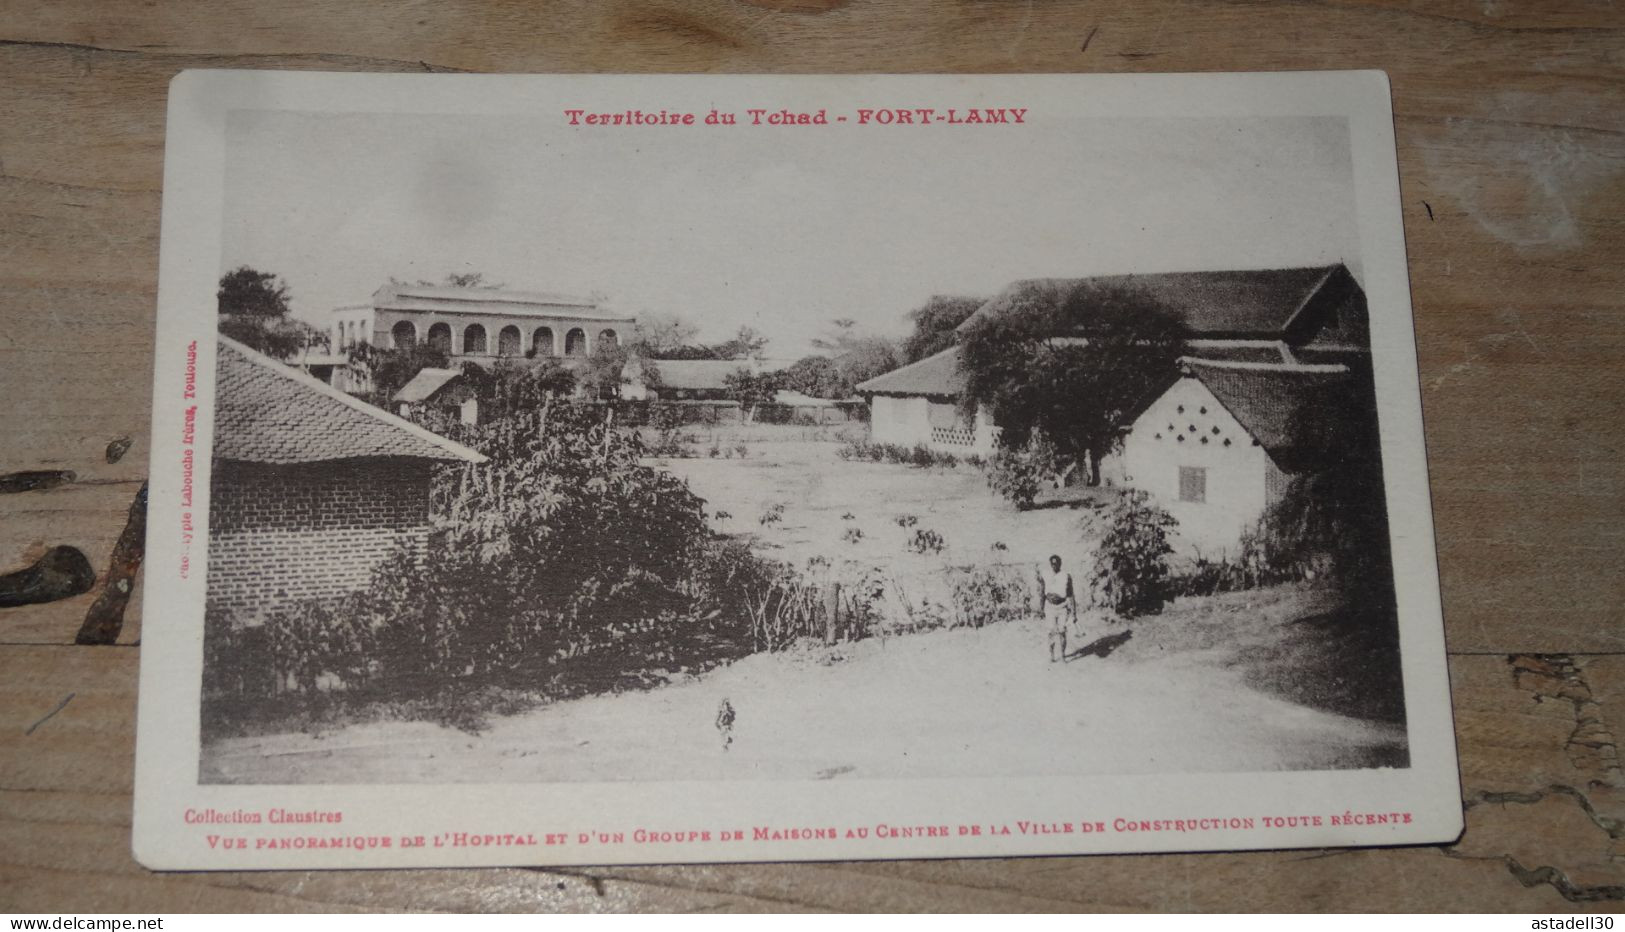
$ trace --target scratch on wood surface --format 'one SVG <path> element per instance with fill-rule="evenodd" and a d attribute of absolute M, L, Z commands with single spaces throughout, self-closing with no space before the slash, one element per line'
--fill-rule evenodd
<path fill-rule="evenodd" d="M 150 45 L 131 48 L 123 48 L 57 41 L 0 39 L 0 48 L 9 47 L 32 48 L 120 56 L 138 56 L 173 59 L 188 59 L 198 62 L 194 67 L 227 67 L 223 62 L 250 62 L 264 60 L 287 64 L 307 61 L 363 68 L 382 65 L 407 70 L 421 70 L 425 67 L 437 72 L 456 73 L 469 73 L 470 69 L 415 60 L 371 56 L 325 53 L 275 52 L 194 53 Z"/>
<path fill-rule="evenodd" d="M 1526 868 L 1514 858 L 1508 856 L 1506 860 L 1510 872 L 1527 888 L 1549 883 L 1566 900 L 1577 903 L 1598 902 L 1608 900 L 1625 900 L 1625 885 L 1593 885 L 1585 886 L 1574 884 L 1565 872 L 1549 866 Z"/>
<path fill-rule="evenodd" d="M 115 545 L 102 591 L 90 608 L 75 639 L 77 645 L 108 645 L 116 642 L 122 630 L 124 615 L 134 584 L 134 580 L 143 560 L 147 508 L 148 486 L 143 483 L 128 511 L 127 522 Z"/>
<path fill-rule="evenodd" d="M 1566 785 L 1553 785 L 1536 792 L 1498 791 L 1483 791 L 1462 801 L 1464 811 L 1483 805 L 1533 805 L 1553 796 L 1564 796 L 1575 799 L 1590 820 L 1612 839 L 1625 838 L 1625 822 L 1599 812 L 1586 793 L 1574 787 Z"/>
<path fill-rule="evenodd" d="M 1622 775 L 1616 740 L 1606 722 L 1583 671 L 1570 655 L 1513 655 L 1508 658 L 1516 687 L 1531 691 L 1537 699 L 1552 698 L 1569 702 L 1574 710 L 1575 726 L 1565 744 L 1565 752 L 1576 769 L 1617 785 Z"/>
<path fill-rule="evenodd" d="M 0 475 L 0 493 L 17 493 L 50 489 L 75 481 L 77 474 L 70 470 L 29 470 Z"/>
<path fill-rule="evenodd" d="M 1089 46 L 1095 36 L 1098 32 L 1100 27 L 1097 25 L 1092 27 L 1085 37 L 1079 50 L 1082 53 L 1086 53 Z"/>
<path fill-rule="evenodd" d="M 25 736 L 30 736 L 42 725 L 63 710 L 76 695 L 74 692 L 70 692 L 42 717 L 29 726 L 24 732 Z"/>

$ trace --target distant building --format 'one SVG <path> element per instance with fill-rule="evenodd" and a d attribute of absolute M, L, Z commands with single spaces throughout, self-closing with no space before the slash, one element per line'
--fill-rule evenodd
<path fill-rule="evenodd" d="M 1365 295 L 1344 264 L 1321 267 L 1263 270 L 1163 273 L 1068 279 L 1035 279 L 1015 282 L 987 302 L 956 329 L 961 335 L 981 320 L 1056 309 L 1064 305 L 1105 306 L 1128 303 L 1161 310 L 1182 321 L 1192 334 L 1186 346 L 1193 356 L 1210 359 L 1288 364 L 1340 361 L 1369 352 Z M 998 428 L 985 414 L 962 412 L 959 403 L 964 386 L 957 346 L 857 385 L 857 392 L 871 400 L 871 432 L 874 442 L 924 445 L 948 453 L 990 453 L 997 442 Z"/>
<path fill-rule="evenodd" d="M 262 613 L 299 600 L 336 597 L 365 588 L 374 569 L 398 547 L 423 548 L 429 531 L 431 474 L 438 464 L 484 462 L 482 454 L 356 399 L 288 366 L 222 336 L 219 340 L 210 498 L 207 599 L 211 609 L 249 614 Z"/>
<path fill-rule="evenodd" d="M 424 367 L 390 399 L 401 417 L 410 417 L 414 410 L 437 409 L 467 425 L 476 425 L 479 421 L 479 386 L 464 369 Z"/>
<path fill-rule="evenodd" d="M 546 293 L 480 287 L 418 286 L 390 283 L 377 289 L 368 303 L 340 307 L 331 312 L 329 333 L 331 352 L 295 359 L 295 364 L 341 390 L 360 393 L 370 388 L 347 363 L 350 350 L 363 343 L 382 349 L 397 349 L 424 342 L 445 352 L 455 365 L 466 361 L 488 366 L 503 358 L 517 361 L 555 359 L 567 364 L 586 359 L 601 347 L 620 345 L 631 338 L 636 318 L 611 312 L 593 299 Z"/>
<path fill-rule="evenodd" d="M 663 401 L 721 401 L 729 398 L 726 382 L 728 377 L 742 371 L 757 375 L 782 368 L 785 363 L 750 359 L 726 360 L 722 359 L 672 360 L 650 359 L 645 363 L 654 370 L 655 376 L 651 384 L 640 376 L 635 379 L 633 385 L 634 397 Z"/>
<path fill-rule="evenodd" d="M 400 348 L 423 341 L 457 358 L 485 361 L 505 357 L 587 357 L 602 344 L 615 345 L 630 337 L 636 319 L 607 311 L 595 300 L 555 294 L 480 287 L 414 286 L 391 283 L 377 289 L 368 303 L 334 309 L 331 322 L 332 347 L 341 354 L 361 341 L 382 348 Z"/>
<path fill-rule="evenodd" d="M 978 412 L 967 417 L 959 410 L 959 401 L 964 389 L 964 379 L 959 367 L 960 349 L 958 345 L 859 384 L 855 390 L 870 401 L 871 441 L 912 447 L 918 445 L 949 453 L 989 455 L 996 449 L 998 432 L 990 417 Z"/>

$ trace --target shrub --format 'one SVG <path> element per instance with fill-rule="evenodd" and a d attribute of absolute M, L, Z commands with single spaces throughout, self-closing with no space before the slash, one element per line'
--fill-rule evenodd
<path fill-rule="evenodd" d="M 844 444 L 836 453 L 843 459 L 850 461 L 883 462 L 922 468 L 954 468 L 963 461 L 953 454 L 936 451 L 923 444 L 916 444 L 912 447 L 888 443 L 877 443 L 861 440 L 852 440 Z"/>
<path fill-rule="evenodd" d="M 639 464 L 644 451 L 635 431 L 614 429 L 587 408 L 558 403 L 478 428 L 469 435 L 489 461 L 444 471 L 434 486 L 436 525 L 421 553 L 403 549 L 380 567 L 367 590 L 336 603 L 305 603 L 270 616 L 262 629 L 239 629 L 223 617 L 208 632 L 210 690 L 219 695 L 274 692 L 284 683 L 307 695 L 331 686 L 366 687 L 375 699 L 430 697 L 450 688 L 512 687 L 542 692 L 615 688 L 623 677 L 648 677 L 647 670 L 712 665 L 748 650 L 749 631 L 743 591 L 768 573 L 746 545 L 711 537 L 704 503 L 674 476 Z M 268 677 L 244 669 L 245 660 L 271 670 Z M 596 658 L 585 665 L 564 662 L 588 655 Z"/>
<path fill-rule="evenodd" d="M 953 622 L 955 626 L 981 627 L 987 624 L 1018 619 L 1025 617 L 1030 596 L 1027 575 L 1012 566 L 975 567 L 951 579 L 952 592 Z"/>
<path fill-rule="evenodd" d="M 1105 534 L 1098 547 L 1090 579 L 1090 587 L 1095 603 L 1126 617 L 1159 612 L 1172 596 L 1168 556 L 1173 549 L 1169 541 L 1169 530 L 1178 524 L 1166 511 L 1151 504 L 1147 492 L 1131 490 L 1122 495 L 1110 513 Z"/>
<path fill-rule="evenodd" d="M 865 535 L 862 529 L 857 527 L 848 527 L 843 534 L 843 539 L 848 542 L 855 544 L 861 541 Z"/>
<path fill-rule="evenodd" d="M 940 533 L 931 529 L 921 528 L 916 530 L 912 538 L 910 538 L 907 544 L 908 549 L 920 554 L 933 553 L 940 553 L 944 550 L 946 545 L 945 540 Z"/>
<path fill-rule="evenodd" d="M 1039 491 L 1045 482 L 1053 482 L 1060 473 L 1060 459 L 1057 449 L 1038 431 L 1034 431 L 1025 444 L 1017 448 L 1000 447 L 988 462 L 985 470 L 988 483 L 991 488 L 1023 510 L 1031 508 Z"/>

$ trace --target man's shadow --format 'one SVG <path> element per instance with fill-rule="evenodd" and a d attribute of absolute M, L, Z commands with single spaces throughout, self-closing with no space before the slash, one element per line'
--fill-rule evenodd
<path fill-rule="evenodd" d="M 1088 656 L 1095 656 L 1104 659 L 1132 638 L 1132 630 L 1125 629 L 1121 632 L 1104 636 L 1093 641 L 1066 655 L 1063 659 L 1068 662 Z"/>

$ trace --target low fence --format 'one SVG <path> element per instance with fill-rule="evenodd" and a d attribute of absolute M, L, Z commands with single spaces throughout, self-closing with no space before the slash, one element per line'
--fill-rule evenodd
<path fill-rule="evenodd" d="M 747 407 L 736 401 L 719 400 L 634 401 L 633 400 L 591 402 L 596 406 L 613 410 L 618 423 L 634 427 L 668 427 L 752 423 L 815 426 L 866 423 L 868 419 L 868 405 L 861 401 L 834 401 L 821 405 L 793 405 L 770 403 Z"/>

